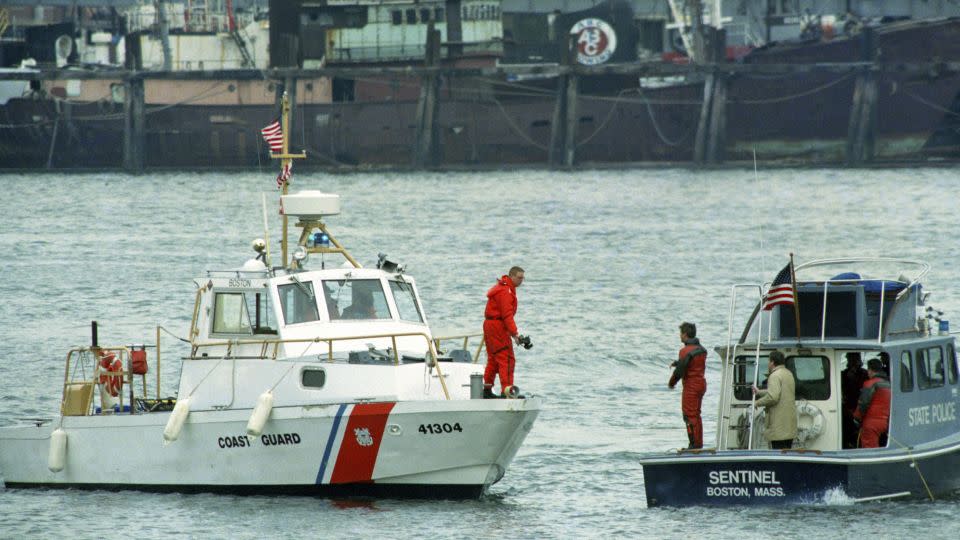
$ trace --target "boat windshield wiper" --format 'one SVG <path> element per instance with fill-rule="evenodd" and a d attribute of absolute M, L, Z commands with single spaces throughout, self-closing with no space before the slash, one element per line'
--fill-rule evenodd
<path fill-rule="evenodd" d="M 312 300 L 314 300 L 315 296 L 311 288 L 306 287 L 296 276 L 291 275 L 290 278 L 297 286 L 302 292 Z"/>

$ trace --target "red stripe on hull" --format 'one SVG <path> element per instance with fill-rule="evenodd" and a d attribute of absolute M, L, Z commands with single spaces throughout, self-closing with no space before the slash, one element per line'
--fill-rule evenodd
<path fill-rule="evenodd" d="M 335 466 L 330 479 L 330 484 L 366 482 L 370 482 L 378 454 L 388 416 L 395 403 L 381 403 L 359 404 L 354 406 L 345 429 Z"/>

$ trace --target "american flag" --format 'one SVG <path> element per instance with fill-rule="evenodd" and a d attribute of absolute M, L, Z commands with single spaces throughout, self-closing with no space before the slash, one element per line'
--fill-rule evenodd
<path fill-rule="evenodd" d="M 272 153 L 279 153 L 282 151 L 283 143 L 283 136 L 281 124 L 279 120 L 276 120 L 260 130 L 263 138 L 270 148 Z"/>
<path fill-rule="evenodd" d="M 763 300 L 762 310 L 772 310 L 774 306 L 783 304 L 788 305 L 794 304 L 795 300 L 793 283 L 792 282 L 792 266 L 789 262 L 776 276 Z"/>
<path fill-rule="evenodd" d="M 292 161 L 287 160 L 287 163 L 282 167 L 281 171 L 278 175 L 277 180 L 277 185 L 278 189 L 282 189 L 283 185 L 288 182 L 292 176 Z"/>

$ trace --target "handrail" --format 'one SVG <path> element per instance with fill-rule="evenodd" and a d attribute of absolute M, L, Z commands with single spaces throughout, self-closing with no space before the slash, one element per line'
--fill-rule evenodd
<path fill-rule="evenodd" d="M 213 343 L 192 343 L 191 357 L 196 360 L 196 352 L 202 347 L 227 347 L 225 358 L 230 357 L 234 346 L 239 347 L 245 345 L 261 345 L 261 355 L 257 358 L 276 360 L 279 353 L 280 345 L 290 343 L 327 343 L 328 361 L 333 362 L 333 342 L 338 341 L 354 341 L 366 339 L 378 339 L 391 338 L 393 343 L 394 364 L 399 365 L 400 361 L 399 352 L 396 346 L 396 338 L 403 337 L 423 337 L 427 343 L 429 358 L 425 358 L 425 362 L 429 364 L 430 358 L 434 359 L 434 363 L 431 367 L 436 368 L 445 397 L 448 401 L 450 397 L 439 363 L 437 351 L 433 339 L 425 332 L 407 332 L 334 337 L 324 338 L 319 337 L 309 338 L 266 339 L 258 340 L 230 340 Z M 273 345 L 272 355 L 268 355 L 267 350 Z"/>
<path fill-rule="evenodd" d="M 439 351 L 439 346 L 440 342 L 461 339 L 463 339 L 463 349 L 468 350 L 469 339 L 471 338 L 478 337 L 483 338 L 484 334 L 483 332 L 475 332 L 473 333 L 460 333 L 440 336 L 434 335 L 433 338 L 435 346 Z M 481 353 L 485 345 L 485 340 L 481 339 L 478 347 L 476 353 L 473 354 L 473 363 L 477 363 Z"/>
<path fill-rule="evenodd" d="M 847 284 L 853 284 L 880 281 L 881 286 L 880 297 L 880 308 L 878 324 L 878 333 L 877 342 L 882 344 L 883 334 L 884 312 L 886 282 L 895 280 L 866 278 L 859 278 L 857 279 L 824 280 L 823 305 L 821 319 L 821 336 L 820 341 L 825 343 L 828 295 L 828 288 L 830 283 Z M 897 295 L 898 300 L 904 291 L 908 291 L 912 285 L 906 287 Z M 796 337 L 800 340 L 800 335 Z"/>
<path fill-rule="evenodd" d="M 826 341 L 825 335 L 827 314 L 828 290 L 830 285 L 844 284 L 853 285 L 871 282 L 879 282 L 881 287 L 880 296 L 880 317 L 878 325 L 878 343 L 883 343 L 884 311 L 886 296 L 886 282 L 905 283 L 897 278 L 862 278 L 838 279 L 808 280 L 804 281 L 798 280 L 798 285 L 815 285 L 822 284 L 824 288 L 823 293 L 824 297 L 820 323 L 821 327 L 820 343 Z M 912 287 L 920 282 L 920 277 L 925 274 L 929 267 L 926 263 L 915 263 L 924 265 L 925 269 L 919 275 L 904 286 L 903 290 L 898 292 L 895 301 L 899 301 Z M 741 336 L 741 340 L 745 339 L 755 320 L 761 312 L 758 308 L 750 317 Z M 913 262 L 890 259 L 870 259 L 871 261 L 892 262 Z M 764 282 L 761 288 L 769 287 L 770 282 Z M 836 259 L 836 263 L 841 264 L 847 260 Z M 768 335 L 766 342 L 771 341 L 773 335 Z M 763 337 L 759 334 L 758 341 L 763 341 Z M 772 331 L 772 324 L 768 326 L 768 331 Z"/>
<path fill-rule="evenodd" d="M 927 274 L 931 268 L 930 264 L 923 261 L 897 258 L 875 257 L 849 257 L 851 258 L 820 259 L 809 261 L 795 266 L 795 274 L 799 271 L 816 267 L 831 266 L 854 263 L 895 263 L 920 267 L 919 273 L 906 285 L 905 289 L 898 294 L 898 298 L 915 285 L 919 283 Z M 872 278 L 874 279 L 852 280 L 850 281 L 873 281 L 877 280 L 886 281 L 888 278 Z M 891 278 L 891 280 L 899 280 L 896 278 Z"/>
<path fill-rule="evenodd" d="M 733 284 L 731 288 L 731 300 L 728 315 L 728 326 L 726 346 L 723 363 L 733 362 L 739 343 L 733 344 L 733 319 L 735 315 L 739 289 L 743 288 L 750 289 L 756 289 L 758 296 L 762 299 L 762 287 L 755 284 Z M 732 371 L 725 366 L 721 374 L 721 385 L 720 412 L 718 431 L 718 445 L 726 448 L 731 418 L 726 417 L 726 426 L 724 426 L 724 412 L 730 401 L 726 396 L 725 390 L 729 385 L 728 378 L 733 376 Z M 757 339 L 756 362 L 759 358 L 759 348 L 762 335 Z M 758 327 L 758 331 L 763 329 Z M 753 415 L 751 410 L 751 420 Z"/>
<path fill-rule="evenodd" d="M 118 346 L 114 347 L 87 347 L 73 348 L 68 351 L 65 362 L 65 373 L 60 407 L 61 415 L 63 415 L 67 396 L 67 386 L 79 382 L 92 382 L 95 386 L 99 385 L 99 377 L 103 375 L 124 377 L 132 393 L 133 385 L 132 371 L 129 367 L 130 351 L 126 346 Z M 71 376 L 71 359 L 74 354 L 82 354 L 85 353 L 93 353 L 93 371 L 90 379 L 79 380 Z M 119 372 L 102 370 L 95 351 L 114 351 L 118 353 L 124 369 Z M 120 409 L 122 412 L 124 403 L 122 390 L 118 395 Z M 131 413 L 133 413 L 133 407 L 131 402 Z M 92 400 L 89 407 L 93 406 Z M 90 412 L 88 408 L 86 415 Z"/>

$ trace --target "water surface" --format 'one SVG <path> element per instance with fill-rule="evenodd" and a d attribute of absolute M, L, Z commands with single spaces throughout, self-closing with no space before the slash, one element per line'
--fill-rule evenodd
<path fill-rule="evenodd" d="M 479 329 L 486 289 L 513 264 L 527 269 L 517 321 L 536 347 L 518 352 L 517 383 L 527 392 L 546 396 L 546 408 L 504 479 L 482 501 L 333 501 L 321 499 L 0 489 L 0 537 L 139 537 L 521 538 L 616 537 L 643 538 L 763 538 L 780 531 L 790 537 L 897 537 L 954 538 L 958 499 L 930 502 L 888 502 L 853 505 L 840 494 L 821 504 L 790 508 L 646 509 L 638 454 L 686 445 L 677 392 L 666 389 L 668 366 L 678 350 L 677 325 L 693 320 L 707 348 L 725 344 L 730 285 L 771 279 L 794 251 L 799 260 L 856 255 L 919 258 L 934 265 L 928 281 L 935 307 L 960 314 L 960 257 L 952 242 L 958 226 L 954 193 L 958 172 L 950 169 L 907 169 L 892 171 L 793 170 L 696 172 L 682 170 L 361 174 L 297 174 L 294 186 L 340 193 L 344 214 L 327 219 L 332 231 L 364 265 L 373 265 L 380 250 L 404 263 L 417 280 L 433 327 Z M 153 174 L 137 177 L 115 174 L 0 176 L 4 191 L 0 228 L 0 384 L 0 426 L 31 417 L 53 416 L 59 406 L 65 351 L 88 342 L 90 320 L 99 321 L 101 343 L 152 343 L 157 323 L 181 337 L 188 331 L 195 284 L 206 269 L 235 268 L 251 255 L 250 240 L 262 236 L 261 192 L 267 194 L 272 239 L 279 238 L 273 172 L 226 174 Z M 714 441 L 719 370 L 711 353 L 704 412 L 707 442 Z M 164 394 L 175 393 L 182 345 L 164 335 Z M 125 450 L 105 449 L 105 464 Z"/>

